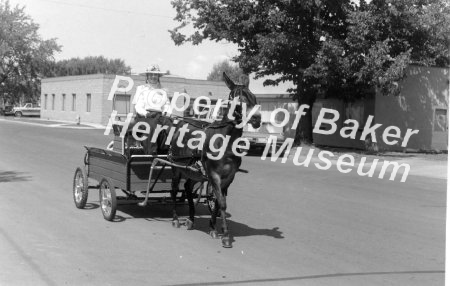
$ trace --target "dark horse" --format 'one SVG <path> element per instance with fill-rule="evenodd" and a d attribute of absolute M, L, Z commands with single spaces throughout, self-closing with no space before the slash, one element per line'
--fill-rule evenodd
<path fill-rule="evenodd" d="M 222 218 L 222 246 L 231 248 L 231 241 L 226 219 L 226 211 L 227 207 L 226 200 L 228 189 L 240 167 L 242 160 L 240 156 L 236 156 L 232 149 L 233 142 L 242 136 L 243 129 L 236 127 L 242 122 L 244 114 L 248 114 L 257 104 L 255 95 L 245 85 L 235 84 L 224 72 L 223 76 L 226 84 L 230 89 L 229 100 L 237 100 L 240 104 L 236 106 L 230 120 L 228 115 L 231 111 L 230 105 L 222 120 L 209 123 L 193 120 L 183 119 L 176 124 L 176 130 L 170 144 L 169 157 L 173 162 L 198 168 L 199 172 L 193 172 L 191 168 L 184 168 L 172 167 L 173 172 L 172 189 L 171 195 L 174 203 L 173 216 L 174 225 L 179 225 L 176 209 L 176 196 L 179 190 L 179 184 L 181 176 L 186 178 L 185 191 L 189 207 L 189 218 L 186 222 L 188 229 L 193 229 L 195 210 L 193 199 L 193 187 L 199 181 L 206 180 L 208 184 L 208 193 L 212 196 L 213 205 L 210 222 L 210 235 L 214 238 L 218 238 L 216 227 L 216 221 L 219 211 Z M 189 139 L 200 138 L 199 132 L 193 135 L 194 130 L 204 132 L 205 139 L 201 148 L 189 148 L 186 144 Z M 259 110 L 247 121 L 255 128 L 259 128 L 261 121 L 261 116 Z M 188 126 L 189 131 L 180 139 L 181 129 L 184 125 Z M 218 151 L 225 144 L 225 138 L 230 138 L 223 154 Z M 243 113 L 243 103 L 247 104 L 247 112 Z M 180 147 L 177 141 L 183 142 Z M 213 138 L 216 140 L 211 144 Z"/>

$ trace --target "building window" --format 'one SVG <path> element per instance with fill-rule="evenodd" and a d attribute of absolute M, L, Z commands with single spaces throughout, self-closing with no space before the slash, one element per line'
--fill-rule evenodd
<path fill-rule="evenodd" d="M 66 98 L 66 94 L 62 94 L 62 103 L 61 110 L 64 111 L 65 111 L 65 106 Z"/>
<path fill-rule="evenodd" d="M 118 115 L 127 115 L 129 112 L 130 114 L 130 95 L 122 94 L 115 94 L 113 104 L 113 110 L 117 111 Z"/>
<path fill-rule="evenodd" d="M 86 112 L 91 112 L 91 94 L 86 94 Z"/>
<path fill-rule="evenodd" d="M 54 110 L 55 106 L 55 94 L 52 94 L 52 110 Z"/>
<path fill-rule="evenodd" d="M 72 94 L 72 106 L 71 110 L 74 111 L 76 111 L 76 94 Z"/>
<path fill-rule="evenodd" d="M 44 110 L 47 110 L 47 104 L 48 96 L 46 93 L 44 96 Z"/>

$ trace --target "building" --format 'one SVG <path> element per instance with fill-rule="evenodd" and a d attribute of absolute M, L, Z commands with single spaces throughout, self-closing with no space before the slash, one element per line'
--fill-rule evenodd
<path fill-rule="evenodd" d="M 401 151 L 412 150 L 448 150 L 448 116 L 449 82 L 450 77 L 448 68 L 410 66 L 407 71 L 407 76 L 400 84 L 401 91 L 399 96 L 385 96 L 378 94 L 372 97 L 350 103 L 346 103 L 341 100 L 332 98 L 324 99 L 317 99 L 313 107 L 313 128 L 322 108 L 334 109 L 339 112 L 340 116 L 336 122 L 337 126 L 337 131 L 329 135 L 318 134 L 313 132 L 313 142 L 318 145 L 364 149 L 374 145 L 366 140 L 360 140 L 363 128 L 369 117 L 373 116 L 372 124 L 383 124 L 376 131 L 377 147 L 380 151 L 385 150 Z M 401 140 L 408 129 L 419 130 L 419 134 L 412 135 L 407 145 L 402 147 L 400 143 L 392 145 L 386 144 L 382 137 L 385 127 L 396 126 L 401 130 Z M 340 131 L 347 119 L 352 119 L 358 122 L 359 129 L 354 139 L 341 137 Z M 330 128 L 329 124 L 324 124 L 319 128 L 325 130 Z"/>
<path fill-rule="evenodd" d="M 136 91 L 136 87 L 145 83 L 145 75 L 130 75 L 134 83 L 132 89 L 126 93 L 120 92 L 115 93 L 113 100 L 107 100 L 116 76 L 107 74 L 89 75 L 71 76 L 48 78 L 42 80 L 41 91 L 41 118 L 52 120 L 75 121 L 79 119 L 81 123 L 91 123 L 107 125 L 113 110 L 116 110 L 121 117 L 134 110 L 132 99 Z M 191 107 L 194 100 L 200 96 L 206 96 L 210 98 L 213 105 L 219 99 L 227 99 L 230 91 L 224 82 L 192 79 L 169 75 L 161 77 L 161 84 L 171 98 L 175 92 L 184 92 L 190 95 L 191 101 Z M 280 107 L 289 109 L 293 113 L 296 106 L 286 91 L 293 84 L 287 83 L 281 83 L 278 87 L 268 86 L 264 87 L 262 83 L 267 78 L 250 81 L 250 90 L 257 96 L 258 102 L 261 106 L 262 121 L 268 123 L 271 111 Z M 275 128 L 267 123 L 269 132 L 283 132 L 279 128 Z M 185 114 L 176 115 L 193 116 L 191 108 L 186 110 Z M 129 84 L 125 81 L 119 83 L 119 87 L 125 87 Z M 182 102 L 176 105 L 183 106 Z"/>
<path fill-rule="evenodd" d="M 92 75 L 70 76 L 49 78 L 43 79 L 41 87 L 41 118 L 52 120 L 77 121 L 88 123 L 93 123 L 106 125 L 110 119 L 112 111 L 115 110 L 120 114 L 124 115 L 135 110 L 132 105 L 132 98 L 136 92 L 136 87 L 145 83 L 145 76 L 137 75 L 130 76 L 134 83 L 132 89 L 128 92 L 116 92 L 112 100 L 107 100 L 116 76 L 108 74 L 94 74 Z M 183 92 L 188 93 L 192 101 L 199 96 L 206 96 L 210 97 L 212 102 L 216 102 L 218 98 L 228 99 L 229 90 L 223 82 L 188 79 L 176 76 L 165 76 L 161 78 L 161 83 L 163 87 L 167 92 L 169 97 L 173 96 L 174 92 Z M 119 87 L 126 87 L 128 83 L 124 81 L 119 83 Z"/>
<path fill-rule="evenodd" d="M 249 88 L 256 96 L 261 107 L 261 120 L 265 129 L 266 127 L 268 133 L 281 133 L 286 137 L 295 138 L 295 130 L 292 130 L 291 127 L 295 118 L 294 113 L 298 108 L 298 103 L 293 101 L 291 94 L 287 90 L 294 87 L 293 83 L 288 81 L 286 82 L 281 82 L 276 86 L 264 86 L 263 84 L 265 80 L 274 78 L 270 77 L 266 77 L 255 79 L 254 80 L 252 74 L 251 77 Z M 282 128 L 273 126 L 270 121 L 270 117 L 273 111 L 279 108 L 286 109 L 291 114 L 289 117 L 289 122 Z M 276 122 L 281 123 L 284 119 L 284 114 L 280 113 L 274 118 Z"/>

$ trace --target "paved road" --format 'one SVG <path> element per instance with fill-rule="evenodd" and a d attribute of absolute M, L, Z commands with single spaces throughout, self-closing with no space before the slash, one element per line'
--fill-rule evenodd
<path fill-rule="evenodd" d="M 206 233 L 208 220 L 205 209 L 201 207 L 194 231 L 172 228 L 170 221 L 171 212 L 169 208 L 155 207 L 140 208 L 136 206 L 119 209 L 117 222 L 108 222 L 104 220 L 98 207 L 97 193 L 90 193 L 90 209 L 80 210 L 75 208 L 72 199 L 72 179 L 75 168 L 83 163 L 84 145 L 103 147 L 109 140 L 100 130 L 44 127 L 0 120 L 0 285 L 294 285 L 443 285 L 444 272 L 446 180 L 412 174 L 405 183 L 384 179 L 361 177 L 354 172 L 343 174 L 332 168 L 325 172 L 312 166 L 306 167 L 263 161 L 257 156 L 244 158 L 243 168 L 251 170 L 250 174 L 238 174 L 228 197 L 231 230 L 234 236 L 233 249 L 222 249 L 220 241 L 211 239 Z"/>

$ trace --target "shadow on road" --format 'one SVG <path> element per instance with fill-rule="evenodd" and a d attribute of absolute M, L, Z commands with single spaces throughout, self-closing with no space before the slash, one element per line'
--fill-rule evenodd
<path fill-rule="evenodd" d="M 14 182 L 21 181 L 30 181 L 32 177 L 23 172 L 9 171 L 0 171 L 0 183 Z"/>
<path fill-rule="evenodd" d="M 123 213 L 121 214 L 116 214 L 114 222 L 123 222 L 130 219 L 145 219 L 151 221 L 165 221 L 170 222 L 172 219 L 172 204 L 164 204 L 162 205 L 149 205 L 146 207 L 140 207 L 136 205 L 119 205 L 117 210 Z M 282 233 L 277 226 L 270 229 L 261 229 L 253 228 L 245 224 L 234 221 L 230 219 L 231 215 L 227 213 L 227 221 L 233 237 L 262 236 L 267 236 L 279 239 L 284 239 L 283 232 Z M 207 207 L 201 203 L 196 206 L 195 230 L 201 231 L 209 235 L 209 226 L 210 214 Z M 182 224 L 183 224 L 188 214 L 188 206 L 183 204 L 177 207 L 177 213 Z M 222 222 L 221 218 L 217 218 L 217 227 L 220 229 Z M 86 207 L 91 209 L 100 207 L 96 204 L 91 203 L 92 207 Z"/>
<path fill-rule="evenodd" d="M 87 210 L 96 209 L 100 207 L 99 204 L 93 203 L 86 203 L 85 207 L 83 208 Z"/>
<path fill-rule="evenodd" d="M 120 205 L 117 207 L 118 211 L 128 215 L 127 217 L 121 216 L 115 221 L 120 222 L 124 221 L 128 219 L 136 219 L 159 220 L 172 220 L 172 205 L 169 203 L 165 204 L 150 204 L 145 207 L 141 207 L 135 204 L 124 205 Z M 188 216 L 188 208 L 187 204 L 182 204 L 177 207 L 177 213 L 181 220 L 185 218 L 184 217 Z M 207 207 L 201 203 L 196 206 L 196 216 L 210 215 Z M 118 217 L 118 215 L 115 216 Z"/>
<path fill-rule="evenodd" d="M 284 239 L 283 232 L 279 231 L 279 227 L 275 227 L 271 229 L 259 229 L 253 228 L 245 224 L 234 221 L 230 219 L 227 219 L 229 229 L 233 237 L 261 236 L 267 236 L 272 237 L 278 239 Z M 209 216 L 205 217 L 196 218 L 195 222 L 197 226 L 196 229 L 204 232 L 209 234 Z M 220 229 L 222 221 L 219 217 L 217 221 L 217 225 Z"/>

